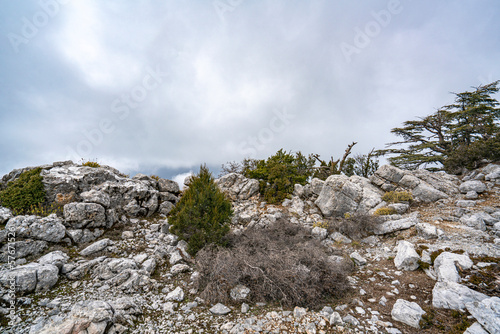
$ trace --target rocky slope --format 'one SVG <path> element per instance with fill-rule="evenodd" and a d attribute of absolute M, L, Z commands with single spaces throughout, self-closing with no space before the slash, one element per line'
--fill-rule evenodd
<path fill-rule="evenodd" d="M 212 333 L 357 333 L 432 333 L 443 332 L 492 333 L 500 333 L 500 197 L 500 166 L 492 164 L 460 178 L 446 174 L 423 171 L 405 171 L 384 165 L 369 179 L 336 175 L 324 181 L 315 178 L 306 186 L 296 185 L 293 197 L 280 205 L 268 205 L 258 199 L 258 182 L 231 173 L 217 180 L 218 185 L 232 200 L 235 213 L 232 223 L 233 231 L 243 230 L 249 226 L 265 227 L 281 218 L 309 227 L 314 237 L 320 239 L 327 249 L 333 249 L 353 260 L 357 267 L 348 279 L 355 291 L 346 298 L 309 310 L 301 308 L 283 309 L 278 304 L 251 304 L 245 298 L 251 291 L 242 286 L 234 287 L 231 305 L 209 305 L 199 297 L 193 283 L 197 276 L 194 261 L 186 251 L 186 245 L 170 233 L 166 215 L 179 199 L 180 191 L 176 182 L 139 175 L 129 178 L 111 167 L 92 168 L 64 162 L 43 166 L 42 176 L 48 198 L 63 207 L 62 214 L 45 217 L 15 216 L 7 209 L 0 207 L 0 286 L 2 333 Z M 371 236 L 358 241 L 325 229 L 321 223 L 343 215 L 370 214 L 383 207 L 390 207 L 398 213 L 386 217 Z M 393 190 L 406 190 L 412 193 L 416 203 L 385 203 L 382 199 L 384 192 Z M 2 178 L 0 188 L 18 177 L 23 170 L 15 170 Z"/>

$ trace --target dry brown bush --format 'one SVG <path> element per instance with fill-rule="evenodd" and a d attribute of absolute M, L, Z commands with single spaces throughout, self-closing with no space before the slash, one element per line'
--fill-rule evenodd
<path fill-rule="evenodd" d="M 196 258 L 197 266 L 200 276 L 196 284 L 201 293 L 201 297 L 211 303 L 221 302 L 226 303 L 231 302 L 230 295 L 230 289 L 240 284 L 247 286 L 251 291 L 247 301 L 254 302 L 272 302 L 276 301 L 285 306 L 291 307 L 296 306 L 316 307 L 323 301 L 345 295 L 350 290 L 346 275 L 351 271 L 351 263 L 335 265 L 330 262 L 323 246 L 316 240 L 312 238 L 310 232 L 303 227 L 280 220 L 267 229 L 251 228 L 239 235 L 230 235 L 229 248 L 215 247 L 206 247 L 198 253 Z"/>
<path fill-rule="evenodd" d="M 329 232 L 338 232 L 354 240 L 358 240 L 373 234 L 377 227 L 382 221 L 380 217 L 368 215 L 357 214 L 357 215 L 348 216 L 343 218 L 332 218 L 329 222 Z"/>

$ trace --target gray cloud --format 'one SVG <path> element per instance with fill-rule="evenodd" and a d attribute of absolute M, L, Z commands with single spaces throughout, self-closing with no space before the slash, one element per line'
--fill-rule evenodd
<path fill-rule="evenodd" d="M 363 153 L 394 140 L 389 130 L 414 117 L 427 115 L 453 99 L 450 91 L 458 92 L 498 79 L 500 74 L 498 37 L 500 5 L 496 1 L 473 2 L 388 0 L 367 3 L 319 1 L 161 1 L 116 1 L 48 0 L 15 2 L 1 0 L 0 31 L 2 36 L 0 52 L 0 129 L 3 139 L 0 143 L 0 175 L 14 168 L 66 159 L 95 159 L 130 173 L 141 171 L 169 177 L 196 169 L 204 162 L 215 170 L 225 161 L 240 160 L 250 154 L 263 159 L 283 147 L 288 150 L 339 156 L 350 142 L 357 141 L 356 152 Z M 290 115 L 285 121 L 276 115 Z"/>

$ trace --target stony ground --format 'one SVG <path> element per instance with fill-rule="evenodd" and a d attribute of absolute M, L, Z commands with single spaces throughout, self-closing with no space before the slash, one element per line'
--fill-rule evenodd
<path fill-rule="evenodd" d="M 500 185 L 495 185 L 475 199 L 473 204 L 461 202 L 463 194 L 429 204 L 411 206 L 410 213 L 417 214 L 421 222 L 433 225 L 445 232 L 438 238 L 431 238 L 421 234 L 415 226 L 389 234 L 370 237 L 345 243 L 337 242 L 329 244 L 347 257 L 355 251 L 364 261 L 357 260 L 355 268 L 349 279 L 354 291 L 341 300 L 328 300 L 314 309 L 282 308 L 278 302 L 271 304 L 234 303 L 216 310 L 199 298 L 193 287 L 194 263 L 184 251 L 182 244 L 178 245 L 165 228 L 165 219 L 157 215 L 147 219 L 123 219 L 102 235 L 99 240 L 109 239 L 114 242 L 98 251 L 83 257 L 80 252 L 92 242 L 76 246 L 52 245 L 46 252 L 61 250 L 69 256 L 62 270 L 70 274 L 61 275 L 56 285 L 48 291 L 17 297 L 15 326 L 7 326 L 6 319 L 2 318 L 1 333 L 30 333 L 46 333 L 39 330 L 48 318 L 57 319 L 75 312 L 71 311 L 76 303 L 90 300 L 105 301 L 122 311 L 122 317 L 106 333 L 225 333 L 461 333 L 476 321 L 468 312 L 432 308 L 432 293 L 436 280 L 431 270 L 420 269 L 413 271 L 397 270 L 394 261 L 398 241 L 405 240 L 411 242 L 420 254 L 435 256 L 441 250 L 469 255 L 475 265 L 470 269 L 459 271 L 463 285 L 490 296 L 500 296 L 500 245 L 493 229 L 483 231 L 466 226 L 459 221 L 464 214 L 477 212 L 500 213 Z M 420 330 L 394 320 L 391 313 L 397 299 L 415 302 L 426 312 Z M 110 269 L 110 262 L 127 267 L 129 275 L 119 282 L 103 279 Z M 274 213 L 287 208 L 256 203 L 251 204 L 260 211 Z M 94 267 L 77 275 L 74 271 L 92 262 Z M 97 327 L 84 333 L 102 333 Z M 38 259 L 27 257 L 27 263 Z M 4 264 L 0 270 L 6 269 Z"/>

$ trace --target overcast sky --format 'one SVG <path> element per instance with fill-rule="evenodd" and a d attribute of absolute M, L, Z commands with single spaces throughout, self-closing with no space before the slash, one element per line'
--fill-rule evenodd
<path fill-rule="evenodd" d="M 117 0 L 113 1 L 67 0 L 22 1 L 0 0 L 0 176 L 16 168 L 65 160 L 96 160 L 130 174 L 141 172 L 171 178 L 178 174 L 196 170 L 204 162 L 217 174 L 222 163 L 241 160 L 246 157 L 265 158 L 281 149 L 320 154 L 324 159 L 341 156 L 349 142 L 358 141 L 353 153 L 365 153 L 395 140 L 389 131 L 404 121 L 427 115 L 454 100 L 451 92 L 459 92 L 500 79 L 500 4 L 499 0 L 469 1 L 355 1 L 255 0 L 179 1 Z"/>

